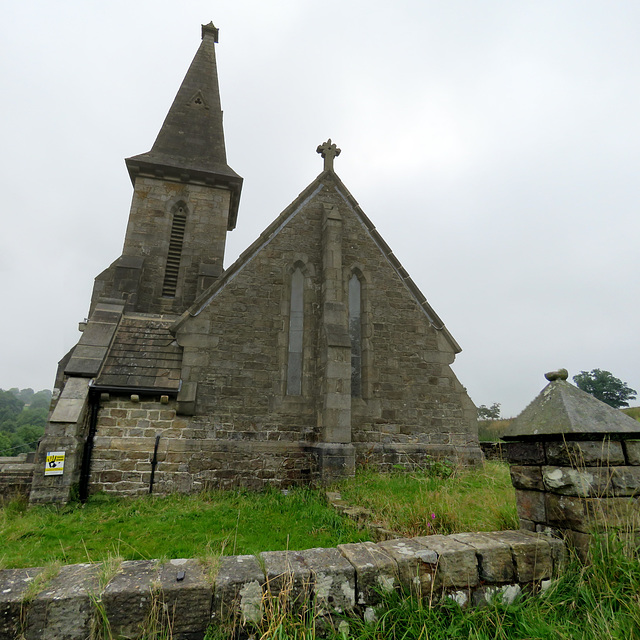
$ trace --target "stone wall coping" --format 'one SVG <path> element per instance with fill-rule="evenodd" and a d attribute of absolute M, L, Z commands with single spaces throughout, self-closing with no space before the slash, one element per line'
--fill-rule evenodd
<path fill-rule="evenodd" d="M 565 380 L 555 379 L 549 383 L 533 401 L 515 418 L 502 436 L 503 440 L 523 440 L 527 439 L 546 440 L 553 438 L 601 439 L 607 435 L 619 439 L 640 437 L 640 423 L 617 409 L 613 408 Z"/>
<path fill-rule="evenodd" d="M 107 619 L 114 636 L 133 637 L 151 626 L 171 625 L 174 638 L 203 638 L 210 623 L 243 625 L 261 620 L 268 597 L 285 595 L 294 606 L 306 599 L 316 607 L 316 613 L 331 623 L 333 615 L 345 614 L 372 616 L 384 593 L 398 588 L 433 602 L 448 597 L 463 605 L 484 603 L 497 594 L 508 601 L 523 589 L 534 590 L 560 573 L 567 555 L 563 541 L 527 531 L 498 532 L 424 536 L 419 538 L 344 544 L 334 548 L 264 552 L 257 555 L 223 556 L 214 564 L 191 559 L 123 561 L 107 576 L 106 565 L 67 565 L 52 577 L 36 582 L 48 572 L 38 568 L 0 570 L 0 640 L 18 637 L 22 632 L 30 639 L 58 637 L 83 639 L 95 620 Z"/>

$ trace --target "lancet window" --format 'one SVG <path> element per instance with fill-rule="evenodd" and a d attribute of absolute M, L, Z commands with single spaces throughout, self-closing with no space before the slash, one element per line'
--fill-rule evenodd
<path fill-rule="evenodd" d="M 355 273 L 350 278 L 348 287 L 349 327 L 349 333 L 351 344 L 351 393 L 352 397 L 362 397 L 362 318 L 361 281 Z"/>
<path fill-rule="evenodd" d="M 291 279 L 291 288 L 289 323 L 287 382 L 287 395 L 301 395 L 302 389 L 303 349 L 304 317 L 304 275 L 299 267 L 294 270 Z"/>

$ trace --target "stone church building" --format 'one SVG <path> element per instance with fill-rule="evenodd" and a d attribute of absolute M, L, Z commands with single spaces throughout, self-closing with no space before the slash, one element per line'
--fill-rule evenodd
<path fill-rule="evenodd" d="M 236 225 L 243 178 L 227 165 L 215 55 L 218 31 L 212 24 L 203 26 L 201 43 L 151 150 L 126 160 L 134 191 L 122 254 L 96 278 L 87 322 L 81 324 L 81 339 L 60 362 L 49 421 L 37 452 L 31 502 L 62 502 L 98 491 L 126 494 L 185 492 L 238 485 L 255 488 L 327 481 L 351 474 L 361 462 L 386 470 L 393 465 L 421 465 L 438 456 L 473 464 L 483 457 L 478 446 L 475 407 L 449 366 L 461 349 L 333 169 L 339 150 L 330 140 L 318 147 L 324 169 L 229 268 L 223 269 L 226 236 Z M 59 472 L 44 475 L 47 464 Z M 62 463 L 50 462 L 55 452 Z"/>

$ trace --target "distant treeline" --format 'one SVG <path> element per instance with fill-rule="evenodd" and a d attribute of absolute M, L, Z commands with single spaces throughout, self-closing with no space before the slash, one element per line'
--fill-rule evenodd
<path fill-rule="evenodd" d="M 14 456 L 31 451 L 36 449 L 38 439 L 43 435 L 52 394 L 50 390 L 43 390 L 36 392 L 30 388 L 24 389 L 12 388 L 7 391 L 0 389 L 0 456 Z"/>

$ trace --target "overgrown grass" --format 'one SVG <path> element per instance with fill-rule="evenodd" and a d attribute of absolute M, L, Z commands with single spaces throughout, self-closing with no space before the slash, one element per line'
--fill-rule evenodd
<path fill-rule="evenodd" d="M 315 547 L 332 547 L 338 544 L 372 539 L 372 534 L 326 505 L 323 489 L 297 488 L 285 495 L 276 489 L 257 493 L 245 491 L 214 491 L 192 496 L 174 495 L 165 497 L 115 498 L 100 494 L 94 496 L 84 505 L 75 503 L 60 507 L 51 505 L 28 508 L 25 502 L 13 502 L 0 509 L 0 568 L 29 567 L 60 563 L 98 562 L 113 557 L 131 559 L 208 557 L 223 554 L 252 554 L 267 550 L 300 549 Z M 409 536 L 466 531 L 517 528 L 514 497 L 506 464 L 487 463 L 485 467 L 466 471 L 455 469 L 444 463 L 436 463 L 431 469 L 408 473 L 401 470 L 387 475 L 362 470 L 355 479 L 340 484 L 343 497 L 353 504 L 373 509 L 376 520 L 393 530 Z"/>
<path fill-rule="evenodd" d="M 431 467 L 409 473 L 400 470 L 387 474 L 381 474 L 366 470 L 359 471 L 355 479 L 341 483 L 340 488 L 343 499 L 352 504 L 370 509 L 374 514 L 374 519 L 387 528 L 409 537 L 432 533 L 447 534 L 464 531 L 492 531 L 519 528 L 515 504 L 515 497 L 507 463 L 487 462 L 481 468 L 456 468 L 441 462 L 435 462 Z"/>
<path fill-rule="evenodd" d="M 62 507 L 40 506 L 27 509 L 25 502 L 12 502 L 0 511 L 0 567 L 27 567 L 47 565 L 53 562 L 74 563 L 104 560 L 111 556 L 133 559 L 200 557 L 222 553 L 231 554 L 251 554 L 266 550 L 299 549 L 334 546 L 341 543 L 370 539 L 368 531 L 358 529 L 355 524 L 326 505 L 322 492 L 301 488 L 291 490 L 286 496 L 275 490 L 257 493 L 241 491 L 209 492 L 195 496 L 175 495 L 165 497 L 115 498 L 99 495 L 94 496 L 84 505 L 76 503 Z"/>
<path fill-rule="evenodd" d="M 640 407 L 630 407 L 628 408 L 622 409 L 622 411 L 631 417 L 638 421 L 640 421 Z"/>
<path fill-rule="evenodd" d="M 507 430 L 513 421 L 513 417 L 508 419 L 490 420 L 478 420 L 478 432 L 479 440 L 483 442 L 493 442 L 500 441 L 503 435 Z"/>

